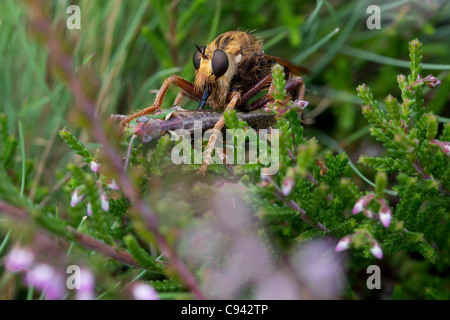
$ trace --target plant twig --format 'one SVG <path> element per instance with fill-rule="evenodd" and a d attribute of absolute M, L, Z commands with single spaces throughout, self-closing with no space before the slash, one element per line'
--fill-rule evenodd
<path fill-rule="evenodd" d="M 328 236 L 330 234 L 330 230 L 325 227 L 324 225 L 319 222 L 318 221 L 315 225 L 311 223 L 311 221 L 307 214 L 305 210 L 300 207 L 295 201 L 291 200 L 287 201 L 285 196 L 283 194 L 281 189 L 271 177 L 268 177 L 264 179 L 266 179 L 270 181 L 275 188 L 275 194 L 278 199 L 282 201 L 288 206 L 294 210 L 300 213 L 300 216 L 302 220 L 311 226 L 325 232 Z"/>
<path fill-rule="evenodd" d="M 431 176 L 425 173 L 418 159 L 412 162 L 412 163 L 417 173 L 421 176 L 424 181 L 429 180 L 431 180 L 437 183 L 438 183 L 438 188 L 440 192 L 445 194 L 450 195 L 450 193 L 442 184 L 438 182 Z"/>
<path fill-rule="evenodd" d="M 142 268 L 129 253 L 121 249 L 117 248 L 111 246 L 101 242 L 96 239 L 89 236 L 79 231 L 74 228 L 69 226 L 67 229 L 71 234 L 74 238 L 77 243 L 85 248 L 90 249 L 112 258 L 127 265 L 132 266 L 138 268 Z"/>
<path fill-rule="evenodd" d="M 134 267 L 142 268 L 134 259 L 129 253 L 125 251 L 118 248 L 115 248 L 87 235 L 80 232 L 72 227 L 68 226 L 67 229 L 70 234 L 75 240 L 78 244 L 88 249 L 90 249 L 100 253 L 115 260 Z M 18 221 L 26 221 L 30 220 L 30 214 L 24 209 L 16 207 L 2 201 L 0 201 L 0 213 L 4 213 L 11 218 Z"/>
<path fill-rule="evenodd" d="M 29 214 L 28 216 L 27 212 L 22 209 L 16 207 L 2 201 L 0 201 L 0 213 L 3 213 L 9 216 L 9 217 L 19 221 L 25 221 L 29 219 Z"/>
<path fill-rule="evenodd" d="M 134 202 L 134 208 L 140 213 L 144 220 L 148 229 L 152 232 L 157 243 L 160 249 L 164 254 L 172 263 L 174 269 L 178 272 L 179 276 L 197 299 L 204 299 L 203 295 L 193 275 L 182 262 L 169 245 L 164 237 L 159 231 L 159 227 L 156 215 L 143 200 L 128 176 L 123 170 L 123 162 L 119 152 L 110 142 L 105 132 L 102 128 L 102 124 L 100 120 L 96 115 L 96 108 L 95 104 L 88 96 L 84 88 L 95 87 L 88 79 L 83 79 L 83 83 L 74 73 L 72 60 L 70 55 L 66 53 L 62 41 L 59 40 L 58 34 L 52 33 L 51 23 L 46 14 L 45 1 L 32 1 L 27 1 L 27 4 L 31 10 L 34 28 L 45 41 L 49 49 L 51 60 L 60 70 L 64 76 L 63 77 L 76 100 L 76 106 L 86 118 L 89 124 L 88 128 L 93 138 L 103 146 L 103 151 L 112 168 L 117 176 L 116 180 L 126 197 Z"/>

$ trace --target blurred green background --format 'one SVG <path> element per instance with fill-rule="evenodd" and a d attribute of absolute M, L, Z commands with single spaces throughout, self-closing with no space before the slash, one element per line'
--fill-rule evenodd
<path fill-rule="evenodd" d="M 195 44 L 204 45 L 223 32 L 237 29 L 250 30 L 265 40 L 265 53 L 279 56 L 310 68 L 313 73 L 306 77 L 307 99 L 310 103 L 304 119 L 306 135 L 316 135 L 320 143 L 331 146 L 337 141 L 355 162 L 360 154 L 372 155 L 377 153 L 377 144 L 367 135 L 368 125 L 361 117 L 360 102 L 354 90 L 358 84 L 366 83 L 381 101 L 389 93 L 399 96 L 396 75 L 408 72 L 408 41 L 417 37 L 424 45 L 424 61 L 423 76 L 431 72 L 443 82 L 437 90 L 425 91 L 426 106 L 440 116 L 441 121 L 448 121 L 449 114 L 450 64 L 450 3 L 444 0 L 358 1 L 325 0 L 297 1 L 290 0 L 268 1 L 177 0 L 171 1 L 152 0 L 146 1 L 94 1 L 90 0 L 70 1 L 46 1 L 54 26 L 61 35 L 70 39 L 77 70 L 89 69 L 96 75 L 99 88 L 96 99 L 98 116 L 104 118 L 114 113 L 129 113 L 153 103 L 154 94 L 149 91 L 158 88 L 168 75 L 175 73 L 193 81 L 194 69 L 191 62 Z M 36 163 L 27 174 L 26 193 L 37 202 L 53 200 L 43 196 L 50 190 L 56 201 L 62 185 L 65 166 L 73 156 L 57 136 L 57 131 L 66 125 L 95 149 L 96 145 L 89 142 L 73 111 L 74 99 L 56 73 L 52 71 L 48 59 L 48 49 L 36 40 L 27 19 L 28 15 L 26 2 L 6 0 L 0 2 L 0 46 L 2 61 L 0 68 L 1 113 L 6 113 L 10 130 L 17 134 L 19 118 L 22 124 L 27 159 Z M 66 25 L 68 5 L 78 5 L 81 10 L 81 30 L 67 30 Z M 369 30 L 366 23 L 371 14 L 365 11 L 371 3 L 381 7 L 381 29 Z M 164 106 L 169 107 L 178 91 L 171 90 Z"/>
<path fill-rule="evenodd" d="M 356 95 L 356 87 L 365 82 L 380 102 L 389 94 L 400 95 L 396 79 L 398 74 L 408 74 L 408 42 L 417 37 L 423 44 L 424 54 L 422 76 L 433 74 L 443 83 L 434 90 L 424 89 L 425 107 L 440 116 L 440 122 L 448 122 L 450 117 L 450 2 L 445 0 L 404 0 L 388 1 L 344 0 L 274 1 L 176 0 L 172 1 L 152 0 L 135 1 L 115 0 L 42 1 L 57 35 L 66 39 L 77 72 L 93 75 L 98 86 L 95 92 L 96 116 L 104 120 L 114 113 L 128 114 L 151 105 L 155 97 L 154 93 L 168 76 L 175 73 L 191 81 L 195 78 L 192 57 L 196 45 L 205 45 L 224 32 L 238 29 L 251 31 L 265 40 L 264 49 L 266 53 L 284 58 L 309 68 L 313 72 L 305 77 L 307 91 L 306 98 L 310 103 L 304 114 L 305 136 L 315 136 L 324 147 L 339 152 L 345 151 L 355 164 L 361 154 L 371 156 L 379 154 L 382 148 L 368 133 L 369 125 L 361 114 L 361 101 Z M 30 7 L 39 0 L 20 1 L 2 0 L 0 4 L 0 113 L 6 114 L 10 132 L 19 138 L 19 153 L 11 165 L 18 167 L 14 172 L 21 172 L 22 159 L 27 159 L 25 177 L 21 184 L 25 197 L 43 209 L 67 205 L 67 192 L 62 189 L 70 175 L 65 168 L 68 163 L 80 160 L 57 135 L 60 129 L 67 127 L 94 152 L 100 146 L 90 138 L 78 113 L 74 112 L 75 100 L 49 57 L 48 47 L 37 37 L 36 27 L 30 24 Z M 66 11 L 70 5 L 78 5 L 81 11 L 81 29 L 68 30 L 66 20 L 72 15 Z M 381 28 L 372 30 L 367 27 L 367 19 L 372 15 L 366 11 L 369 5 L 379 5 Z M 167 216 L 175 220 L 180 218 L 172 204 L 176 201 L 168 201 Z M 170 107 L 177 93 L 177 89 L 171 88 L 163 107 Z M 371 180 L 375 170 L 359 167 Z M 186 99 L 183 106 L 195 108 L 197 104 Z M 412 291 L 422 289 L 419 281 L 414 281 Z M 360 180 L 361 189 L 371 186 Z M 182 201 L 176 204 L 183 212 Z M 402 265 L 403 261 L 399 260 L 393 265 Z M 359 273 L 351 277 L 362 277 Z"/>

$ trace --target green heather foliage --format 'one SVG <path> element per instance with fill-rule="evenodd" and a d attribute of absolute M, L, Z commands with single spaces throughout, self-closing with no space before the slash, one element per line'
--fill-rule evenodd
<path fill-rule="evenodd" d="M 7 265 L 7 253 L 20 246 L 33 252 L 36 262 L 50 264 L 65 274 L 65 267 L 75 264 L 88 269 L 95 276 L 95 299 L 132 298 L 132 289 L 136 282 L 154 287 L 161 299 L 226 298 L 246 299 L 258 297 L 260 276 L 282 276 L 309 292 L 305 297 L 357 299 L 376 298 L 407 299 L 449 299 L 450 241 L 450 124 L 448 120 L 448 72 L 432 76 L 422 61 L 429 49 L 427 60 L 440 62 L 448 58 L 448 44 L 430 40 L 430 49 L 416 38 L 406 47 L 397 29 L 411 27 L 409 38 L 426 33 L 444 36 L 448 29 L 438 27 L 441 17 L 438 13 L 419 30 L 398 18 L 389 31 L 355 31 L 363 1 L 356 6 L 343 1 L 334 8 L 328 0 L 318 0 L 313 6 L 299 5 L 294 1 L 214 1 L 214 6 L 207 6 L 204 1 L 180 1 L 173 10 L 169 2 L 149 0 L 139 5 L 122 2 L 120 10 L 99 2 L 78 1 L 80 6 L 92 5 L 83 18 L 83 28 L 101 28 L 109 42 L 94 50 L 97 37 L 81 39 L 72 65 L 87 99 L 93 99 L 98 120 L 148 105 L 154 97 L 147 93 L 174 72 L 192 80 L 192 40 L 206 43 L 238 22 L 242 29 L 257 29 L 256 34 L 266 39 L 264 50 L 301 63 L 311 55 L 313 76 L 306 77 L 306 101 L 290 99 L 284 87 L 286 82 L 283 66 L 273 66 L 273 100 L 263 110 L 276 116 L 272 129 L 279 129 L 279 169 L 274 175 L 266 175 L 268 168 L 259 154 L 257 164 L 211 165 L 205 178 L 197 174 L 198 164 L 173 165 L 170 154 L 174 145 L 170 133 L 144 144 L 129 131 L 119 136 L 118 124 L 92 120 L 74 103 L 71 74 L 47 75 L 59 62 L 48 55 L 46 37 L 19 27 L 15 36 L 11 24 L 3 22 L 0 32 L 17 38 L 8 45 L 0 43 L 3 54 L 26 48 L 17 59 L 26 67 L 24 77 L 12 83 L 13 75 L 21 70 L 20 65 L 1 73 L 4 87 L 14 85 L 19 93 L 4 95 L 5 105 L 0 120 L 0 265 L 0 293 L 14 277 Z M 317 256 L 335 264 L 342 274 L 340 290 L 321 296 L 299 272 L 298 258 L 310 243 L 328 244 Z M 227 129 L 243 129 L 250 144 L 274 152 L 274 141 L 261 139 L 234 111 L 224 113 Z M 39 299 L 41 292 L 16 281 L 13 293 L 1 293 L 0 298 Z M 366 268 L 374 264 L 382 269 L 382 290 L 366 289 Z M 30 19 L 24 12 L 29 3 L 17 6 L 10 0 L 0 5 L 14 21 Z M 406 62 L 387 57 L 405 56 L 409 49 L 409 74 L 396 76 L 399 67 L 404 67 Z M 38 127 L 39 109 L 49 115 L 48 127 Z M 121 26 L 110 31 L 94 16 L 100 12 L 111 26 Z M 316 97 L 331 100 L 323 117 L 313 112 L 327 104 Z M 377 76 L 368 73 L 372 65 L 363 60 L 381 63 Z M 248 252 L 234 255 L 237 243 L 248 244 Z M 54 5 L 56 21 L 63 16 L 65 5 Z M 176 93 L 170 89 L 163 108 L 168 108 Z M 358 85 L 356 98 L 352 78 L 371 83 Z M 262 266 L 241 263 L 248 255 Z M 223 282 L 237 286 L 225 294 Z M 183 102 L 186 109 L 196 108 L 192 102 Z M 60 298 L 75 299 L 75 291 Z M 449 65 L 436 65 L 438 70 L 448 70 Z M 100 131 L 108 140 L 99 142 Z M 102 76 L 101 80 L 90 75 L 89 71 Z M 120 155 L 118 169 L 114 151 Z M 206 19 L 197 23 L 197 13 Z M 237 266 L 234 274 L 225 273 Z M 359 159 L 357 168 L 351 159 Z"/>

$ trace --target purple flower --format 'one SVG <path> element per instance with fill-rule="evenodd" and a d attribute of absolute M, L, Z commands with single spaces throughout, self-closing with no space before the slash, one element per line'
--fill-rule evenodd
<path fill-rule="evenodd" d="M 378 259 L 382 259 L 383 255 L 383 253 L 381 247 L 377 241 L 376 240 L 372 240 L 370 251 L 374 257 L 375 256 Z"/>
<path fill-rule="evenodd" d="M 273 181 L 271 177 L 273 173 L 271 169 L 269 168 L 264 168 L 266 167 L 262 168 L 261 169 L 261 180 L 271 182 Z"/>
<path fill-rule="evenodd" d="M 81 194 L 80 193 L 79 189 L 76 189 L 76 190 L 72 192 L 71 197 L 71 207 L 75 207 L 78 204 L 83 201 L 85 196 Z"/>
<path fill-rule="evenodd" d="M 112 190 L 120 190 L 120 189 L 118 185 L 114 179 L 110 182 L 112 183 L 107 184 L 107 187 Z"/>
<path fill-rule="evenodd" d="M 5 262 L 5 267 L 7 271 L 13 272 L 17 272 L 25 270 L 31 265 L 34 259 L 34 255 L 30 250 L 17 247 L 13 247 L 10 251 L 7 256 Z"/>
<path fill-rule="evenodd" d="M 423 84 L 431 88 L 434 88 L 440 85 L 441 83 L 441 81 L 432 75 L 431 74 L 422 79 L 419 75 L 417 80 L 410 86 L 407 88 L 410 90 L 415 90 L 418 88 Z"/>
<path fill-rule="evenodd" d="M 285 177 L 282 183 L 282 193 L 284 196 L 288 196 L 291 192 L 292 191 L 295 184 L 294 178 L 290 177 Z"/>
<path fill-rule="evenodd" d="M 361 212 L 367 208 L 367 206 L 372 199 L 374 198 L 374 194 L 370 194 L 360 198 L 355 204 L 352 211 L 353 214 L 357 214 Z"/>
<path fill-rule="evenodd" d="M 375 217 L 375 213 L 371 210 L 364 210 L 364 215 L 370 219 L 373 219 Z"/>
<path fill-rule="evenodd" d="M 87 204 L 87 215 L 90 216 L 93 214 L 92 207 L 92 205 L 89 201 Z"/>
<path fill-rule="evenodd" d="M 380 205 L 381 205 L 379 213 L 379 218 L 384 227 L 387 228 L 389 227 L 392 217 L 392 213 L 390 208 L 387 204 L 385 200 L 381 198 L 379 201 Z"/>
<path fill-rule="evenodd" d="M 270 114 L 274 112 L 274 108 L 272 108 L 272 106 L 268 104 L 267 103 L 264 107 L 264 110 L 265 112 Z"/>
<path fill-rule="evenodd" d="M 101 207 L 103 210 L 107 212 L 109 209 L 109 200 L 106 194 L 104 193 L 103 192 L 100 196 L 101 202 Z"/>
<path fill-rule="evenodd" d="M 335 248 L 336 253 L 337 252 L 341 252 L 345 250 L 349 249 L 351 243 L 352 237 L 349 235 L 345 236 L 344 236 L 338 243 Z"/>
<path fill-rule="evenodd" d="M 299 299 L 301 293 L 292 278 L 285 274 L 280 272 L 272 273 L 262 279 L 258 284 L 255 294 L 255 300 L 295 300 Z"/>
<path fill-rule="evenodd" d="M 362 211 L 364 210 L 364 205 L 363 207 L 364 202 L 364 198 L 360 198 L 355 204 L 352 211 L 353 214 L 357 214 Z"/>
<path fill-rule="evenodd" d="M 302 245 L 297 253 L 295 253 L 292 259 L 292 264 L 302 283 L 306 284 L 315 297 L 321 299 L 332 299 L 339 295 L 343 287 L 344 281 L 342 262 L 338 256 L 330 252 L 330 243 L 324 240 L 315 240 Z"/>
<path fill-rule="evenodd" d="M 51 266 L 46 264 L 41 264 L 36 266 L 27 274 L 26 279 L 26 284 L 31 285 L 45 294 L 46 299 L 51 300 L 58 300 L 62 299 L 65 293 L 63 277 Z"/>
<path fill-rule="evenodd" d="M 298 99 L 294 101 L 293 104 L 301 109 L 304 109 L 308 107 L 309 106 L 309 102 L 304 100 L 300 100 Z"/>
<path fill-rule="evenodd" d="M 441 83 L 441 81 L 432 75 L 431 74 L 422 79 L 423 83 L 429 87 L 432 88 L 439 86 Z"/>
<path fill-rule="evenodd" d="M 160 299 L 155 289 L 151 286 L 147 284 L 139 283 L 133 285 L 132 290 L 132 294 L 135 300 L 158 300 Z"/>
<path fill-rule="evenodd" d="M 87 269 L 83 268 L 80 273 L 81 275 L 81 280 L 80 289 L 77 290 L 76 296 L 76 300 L 94 300 L 95 298 L 94 292 L 95 280 L 93 274 Z"/>
<path fill-rule="evenodd" d="M 97 173 L 99 169 L 100 165 L 99 163 L 95 161 L 91 161 L 89 164 L 90 169 L 95 173 Z"/>
<path fill-rule="evenodd" d="M 431 140 L 430 143 L 437 145 L 446 156 L 450 156 L 450 142 L 444 141 L 435 140 Z"/>

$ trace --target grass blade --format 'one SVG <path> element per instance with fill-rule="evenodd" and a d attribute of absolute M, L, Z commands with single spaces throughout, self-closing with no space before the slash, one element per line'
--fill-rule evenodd
<path fill-rule="evenodd" d="M 18 123 L 19 135 L 19 139 L 21 155 L 22 172 L 21 183 L 20 192 L 20 196 L 23 197 L 24 193 L 26 178 L 26 166 L 25 147 L 24 136 L 21 119 L 19 117 Z"/>
<path fill-rule="evenodd" d="M 402 60 L 384 56 L 360 49 L 355 48 L 347 46 L 342 48 L 341 52 L 347 55 L 361 59 L 379 63 L 382 64 L 390 65 L 405 68 L 409 68 L 409 61 Z M 450 70 L 450 64 L 436 64 L 422 63 L 422 69 L 429 70 Z"/>
<path fill-rule="evenodd" d="M 317 50 L 326 43 L 335 35 L 340 31 L 338 27 L 328 34 L 323 38 L 303 52 L 293 59 L 293 63 L 294 62 L 298 64 L 302 62 L 303 61 Z"/>

